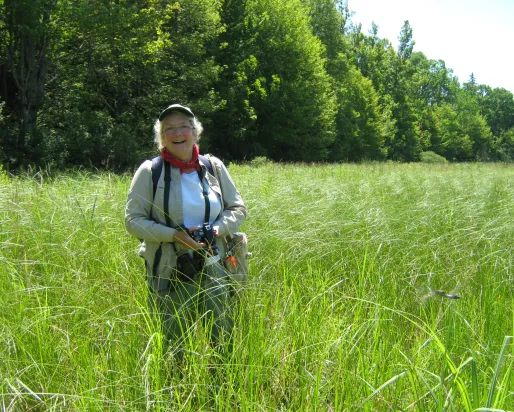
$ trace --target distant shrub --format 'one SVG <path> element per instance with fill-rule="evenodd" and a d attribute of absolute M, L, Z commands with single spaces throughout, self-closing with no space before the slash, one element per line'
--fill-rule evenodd
<path fill-rule="evenodd" d="M 435 163 L 443 164 L 448 163 L 447 159 L 440 155 L 439 155 L 432 151 L 425 151 L 427 152 L 422 152 L 420 156 L 421 160 L 421 162 L 434 164 Z"/>
<path fill-rule="evenodd" d="M 265 156 L 258 156 L 256 157 L 250 161 L 250 165 L 254 167 L 264 166 L 271 163 L 271 160 L 269 159 Z"/>
<path fill-rule="evenodd" d="M 9 182 L 10 180 L 7 172 L 4 170 L 2 165 L 0 163 L 0 183 L 5 184 Z"/>

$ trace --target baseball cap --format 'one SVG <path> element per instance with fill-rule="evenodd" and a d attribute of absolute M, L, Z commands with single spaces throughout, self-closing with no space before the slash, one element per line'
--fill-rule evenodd
<path fill-rule="evenodd" d="M 182 104 L 173 104 L 169 106 L 164 110 L 163 110 L 159 116 L 159 121 L 161 121 L 169 114 L 173 112 L 181 112 L 190 116 L 194 118 L 195 116 L 189 107 L 181 105 Z"/>

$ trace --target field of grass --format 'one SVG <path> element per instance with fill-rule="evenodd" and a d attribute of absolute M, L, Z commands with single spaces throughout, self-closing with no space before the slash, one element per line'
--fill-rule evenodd
<path fill-rule="evenodd" d="M 238 306 L 233 352 L 223 358 L 207 344 L 200 322 L 187 331 L 185 360 L 177 362 L 147 310 L 143 263 L 137 255 L 138 241 L 125 233 L 123 222 L 124 202 L 131 176 L 78 173 L 49 178 L 43 174 L 13 179 L 0 175 L 0 410 L 132 411 L 138 410 L 205 411 L 475 411 L 514 410 L 514 167 L 478 164 L 433 166 L 417 164 L 377 164 L 326 166 L 265 164 L 259 167 L 231 165 L 230 170 L 249 208 L 249 218 L 242 228 L 248 235 L 252 256 L 250 282 Z"/>

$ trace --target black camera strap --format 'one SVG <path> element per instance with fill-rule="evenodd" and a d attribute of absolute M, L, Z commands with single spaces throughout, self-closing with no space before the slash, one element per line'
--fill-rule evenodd
<path fill-rule="evenodd" d="M 210 213 L 211 207 L 209 197 L 209 186 L 206 179 L 203 178 L 203 173 L 204 169 L 201 169 L 198 173 L 202 187 L 203 191 L 203 195 L 205 200 L 205 214 L 203 227 L 205 239 L 211 249 L 213 254 L 217 255 L 218 248 L 216 242 L 215 235 L 210 224 Z"/>
<path fill-rule="evenodd" d="M 204 179 L 203 176 L 204 176 L 203 169 L 200 169 L 198 172 L 199 179 L 202 186 L 204 199 L 205 201 L 205 210 L 204 223 L 208 225 L 209 225 L 210 215 L 210 208 L 209 191 L 209 187 L 207 183 Z"/>
<path fill-rule="evenodd" d="M 169 202 L 171 175 L 171 168 L 169 162 L 164 162 L 164 169 L 165 173 L 164 178 L 164 193 L 163 206 L 165 217 L 167 227 L 172 227 L 172 222 L 169 213 Z"/>

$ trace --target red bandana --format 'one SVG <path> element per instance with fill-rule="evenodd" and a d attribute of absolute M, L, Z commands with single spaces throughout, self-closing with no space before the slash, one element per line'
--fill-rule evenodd
<path fill-rule="evenodd" d="M 161 149 L 161 155 L 165 161 L 169 163 L 174 167 L 179 168 L 182 175 L 186 169 L 194 169 L 198 171 L 202 168 L 201 167 L 198 161 L 199 147 L 196 143 L 193 147 L 191 160 L 187 162 L 180 160 L 174 157 L 168 152 L 166 148 Z"/>

